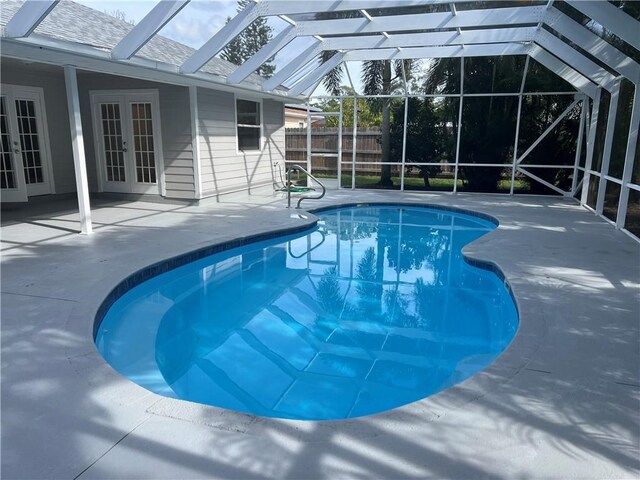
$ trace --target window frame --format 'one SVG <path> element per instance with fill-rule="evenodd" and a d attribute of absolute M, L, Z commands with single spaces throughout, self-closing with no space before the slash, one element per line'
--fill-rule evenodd
<path fill-rule="evenodd" d="M 264 138 L 264 111 L 263 98 L 259 98 L 248 96 L 234 94 L 234 125 L 236 144 L 236 151 L 238 155 L 244 155 L 261 154 L 263 151 L 265 143 Z M 243 100 L 259 104 L 259 120 L 260 124 L 258 128 L 260 129 L 259 138 L 259 148 L 245 150 L 240 147 L 238 128 L 242 126 L 252 128 L 257 127 L 253 125 L 240 125 L 238 122 L 238 100 Z"/>

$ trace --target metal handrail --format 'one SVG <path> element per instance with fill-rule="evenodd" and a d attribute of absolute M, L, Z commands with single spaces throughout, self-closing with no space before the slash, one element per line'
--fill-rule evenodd
<path fill-rule="evenodd" d="M 302 201 L 308 199 L 312 199 L 317 200 L 322 198 L 325 196 L 326 190 L 325 186 L 314 176 L 305 169 L 299 165 L 295 164 L 287 169 L 287 208 L 291 208 L 291 173 L 297 171 L 301 171 L 318 184 L 322 189 L 321 195 L 315 196 L 301 196 L 298 201 L 296 209 L 299 209 Z"/>
<path fill-rule="evenodd" d="M 291 248 L 291 242 L 292 241 L 288 242 L 288 252 L 290 256 L 291 257 L 295 259 L 299 259 L 307 255 L 319 247 L 324 243 L 326 239 L 326 235 L 320 230 L 316 230 L 316 231 L 309 234 L 309 236 L 313 234 L 314 233 L 320 233 L 320 234 L 322 238 L 320 242 L 314 246 L 308 249 L 303 253 L 299 255 L 294 255 Z"/>

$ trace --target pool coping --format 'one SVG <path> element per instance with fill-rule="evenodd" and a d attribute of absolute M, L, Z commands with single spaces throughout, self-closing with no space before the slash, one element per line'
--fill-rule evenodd
<path fill-rule="evenodd" d="M 303 431 L 310 425 L 319 426 L 314 441 L 322 441 L 338 431 L 356 432 L 359 437 L 378 435 L 381 427 L 396 422 L 401 422 L 405 415 L 422 417 L 429 421 L 435 421 L 448 411 L 479 399 L 510 380 L 531 361 L 545 335 L 546 325 L 544 321 L 533 329 L 533 323 L 527 320 L 520 301 L 498 261 L 487 258 L 473 249 L 481 238 L 490 245 L 492 236 L 501 234 L 499 218 L 478 211 L 444 205 L 407 201 L 337 202 L 314 209 L 290 211 L 311 214 L 301 225 L 263 231 L 212 244 L 155 262 L 128 275 L 114 286 L 106 297 L 94 311 L 91 342 L 93 346 L 92 357 L 99 357 L 98 363 L 106 368 L 105 372 L 125 380 L 130 391 L 124 397 L 150 396 L 154 400 L 145 412 L 151 414 L 199 423 L 212 427 L 241 433 L 258 435 L 273 426 L 285 423 Z M 444 390 L 422 399 L 390 410 L 367 416 L 336 420 L 293 420 L 259 416 L 163 396 L 147 390 L 120 374 L 114 371 L 98 351 L 94 341 L 100 322 L 113 302 L 133 287 L 157 275 L 210 255 L 251 243 L 302 232 L 312 228 L 319 222 L 315 213 L 338 208 L 347 208 L 354 206 L 401 206 L 427 208 L 470 215 L 495 223 L 497 228 L 463 247 L 462 252 L 464 260 L 471 265 L 496 273 L 505 284 L 514 301 L 519 317 L 518 329 L 509 345 L 491 364 L 467 379 Z M 75 356 L 68 359 L 73 365 Z"/>

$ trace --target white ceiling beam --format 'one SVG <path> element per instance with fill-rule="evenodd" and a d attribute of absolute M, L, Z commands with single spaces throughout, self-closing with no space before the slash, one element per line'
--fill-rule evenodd
<path fill-rule="evenodd" d="M 303 2 L 276 0 L 262 0 L 260 3 L 263 16 L 290 15 L 324 12 L 353 11 L 382 9 L 400 7 L 420 6 L 451 3 L 451 0 L 341 0 L 316 0 L 307 2 Z M 467 0 L 452 0 L 455 2 L 461 2 Z"/>
<path fill-rule="evenodd" d="M 583 55 L 578 51 L 569 45 L 545 30 L 541 29 L 535 39 L 535 43 L 539 45 L 593 81 L 611 92 L 613 91 L 616 77 L 608 72 L 603 68 Z"/>
<path fill-rule="evenodd" d="M 344 35 L 370 33 L 392 32 L 452 28 L 469 28 L 484 26 L 510 27 L 515 24 L 536 24 L 544 19 L 545 7 L 536 6 L 534 7 L 517 7 L 493 9 L 458 11 L 457 16 L 449 12 L 405 15 L 396 15 L 372 17 L 371 21 L 365 18 L 306 21 L 297 23 L 297 28 L 300 36 L 323 35 Z"/>
<path fill-rule="evenodd" d="M 341 52 L 337 53 L 326 62 L 322 64 L 311 72 L 292 87 L 288 92 L 289 96 L 297 96 L 312 86 L 331 70 L 342 63 L 346 54 Z"/>
<path fill-rule="evenodd" d="M 46 17 L 57 4 L 59 0 L 26 0 L 5 26 L 5 37 L 16 38 L 28 37 Z"/>
<path fill-rule="evenodd" d="M 521 7 L 517 8 L 504 8 L 493 10 L 473 10 L 458 12 L 455 16 L 451 13 L 436 13 L 371 17 L 355 19 L 324 20 L 300 22 L 287 28 L 283 34 L 278 35 L 229 77 L 230 83 L 238 83 L 246 78 L 270 57 L 276 54 L 297 36 L 306 36 L 334 34 L 349 35 L 355 33 L 384 33 L 388 31 L 400 31 L 423 30 L 431 28 L 445 28 L 519 24 L 542 21 L 545 10 L 541 7 Z M 403 48 L 407 46 L 417 46 L 439 44 L 500 43 L 508 41 L 532 41 L 532 30 L 528 30 L 524 36 L 519 28 L 495 30 L 452 32 L 433 32 L 429 34 L 397 35 L 384 35 L 384 38 L 374 37 L 354 37 L 342 39 L 326 39 L 324 50 L 341 50 L 340 42 L 353 45 L 361 44 L 361 47 L 349 46 L 343 48 Z M 186 73 L 192 70 L 186 67 L 188 60 L 180 70 Z M 425 42 L 420 41 L 421 35 L 432 35 L 431 39 L 427 36 Z M 406 46 L 403 42 L 410 42 Z"/>
<path fill-rule="evenodd" d="M 457 46 L 416 47 L 401 49 L 372 49 L 354 50 L 347 53 L 345 61 L 391 60 L 400 59 L 439 58 L 470 57 L 512 55 L 526 55 L 531 46 L 516 44 L 504 43 L 502 44 L 483 44 L 469 45 L 464 47 Z"/>
<path fill-rule="evenodd" d="M 597 85 L 581 74 L 539 46 L 534 45 L 531 49 L 529 53 L 531 57 L 576 88 L 592 98 L 596 97 Z"/>
<path fill-rule="evenodd" d="M 320 54 L 322 50 L 321 46 L 322 42 L 316 39 L 315 43 L 310 46 L 299 55 L 293 59 L 288 63 L 277 70 L 272 77 L 264 82 L 262 86 L 264 91 L 270 91 L 276 88 L 315 58 Z"/>
<path fill-rule="evenodd" d="M 288 44 L 295 38 L 295 26 L 289 25 L 284 29 L 274 38 L 229 75 L 227 79 L 228 83 L 232 83 L 236 84 L 241 82 L 248 77 L 263 64 Z"/>
<path fill-rule="evenodd" d="M 629 57 L 591 31 L 561 12 L 555 8 L 551 8 L 548 13 L 545 19 L 545 24 L 557 32 L 585 50 L 634 83 L 637 83 L 640 76 L 640 65 Z"/>
<path fill-rule="evenodd" d="M 181 73 L 195 73 L 214 57 L 220 51 L 256 19 L 260 16 L 257 3 L 251 3 L 240 12 L 227 23 L 211 38 L 201 47 L 197 50 L 184 62 L 180 68 Z"/>
<path fill-rule="evenodd" d="M 111 51 L 112 58 L 117 59 L 129 59 L 138 51 L 182 9 L 189 3 L 189 0 L 160 0 L 148 14 L 125 35 Z"/>
<path fill-rule="evenodd" d="M 199 70 L 257 18 L 261 16 L 284 16 L 317 12 L 359 10 L 365 8 L 391 8 L 401 6 L 426 5 L 424 0 L 319 0 L 312 2 L 299 2 L 275 0 L 264 0 L 258 3 L 251 3 L 234 17 L 219 31 L 192 55 L 180 68 L 181 73 L 193 73 Z M 428 0 L 427 3 L 449 3 L 442 0 Z"/>
<path fill-rule="evenodd" d="M 270 81 L 265 82 L 263 89 L 268 90 L 276 87 L 289 78 L 298 70 L 322 51 L 385 48 L 401 48 L 446 45 L 455 45 L 481 43 L 496 43 L 532 41 L 537 31 L 535 27 L 492 30 L 488 29 L 463 31 L 459 36 L 456 32 L 434 32 L 415 34 L 400 34 L 387 37 L 373 35 L 369 36 L 341 37 L 328 38 L 321 43 L 317 43 L 304 54 L 293 60 L 284 68 L 279 70 Z M 229 78 L 230 83 L 237 83 L 245 79 L 250 73 L 254 71 L 275 52 L 270 49 L 263 53 L 259 52 L 237 69 Z M 273 40 L 265 49 L 272 43 L 280 43 Z M 242 75 L 235 75 L 242 70 Z"/>
<path fill-rule="evenodd" d="M 614 34 L 635 48 L 640 50 L 640 23 L 620 9 L 606 1 L 601 1 L 591 2 L 585 1 L 567 0 L 567 3 L 582 13 L 593 19 Z"/>
<path fill-rule="evenodd" d="M 424 58 L 440 58 L 506 55 L 526 55 L 531 47 L 517 44 L 492 44 L 490 45 L 474 45 L 463 48 L 459 46 L 413 48 L 401 49 L 385 49 L 357 50 L 346 53 L 338 53 L 329 60 L 315 69 L 289 90 L 289 96 L 297 96 L 312 86 L 332 69 L 344 61 L 388 60 L 395 59 Z"/>
<path fill-rule="evenodd" d="M 505 43 L 512 42 L 524 42 L 533 41 L 537 31 L 535 27 L 524 27 L 520 28 L 465 30 L 459 34 L 454 31 L 421 33 L 395 34 L 385 38 L 377 35 L 327 38 L 321 47 L 325 50 L 347 50 L 369 48 L 398 48 L 471 44 Z"/>

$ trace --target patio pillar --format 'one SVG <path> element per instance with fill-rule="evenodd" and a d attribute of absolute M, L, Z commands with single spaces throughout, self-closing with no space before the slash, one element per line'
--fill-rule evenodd
<path fill-rule="evenodd" d="M 92 229 L 91 214 L 89 197 L 87 172 L 83 138 L 77 81 L 76 68 L 70 65 L 64 65 L 64 71 L 71 136 L 74 162 L 74 166 L 81 227 L 80 234 L 92 234 Z"/>

